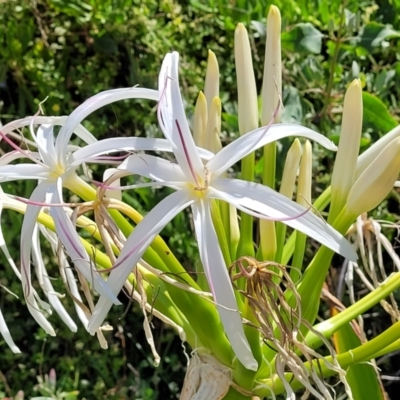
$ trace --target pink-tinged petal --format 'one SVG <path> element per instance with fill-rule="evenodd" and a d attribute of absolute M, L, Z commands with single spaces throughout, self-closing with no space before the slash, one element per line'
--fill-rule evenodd
<path fill-rule="evenodd" d="M 103 280 L 98 272 L 93 265 L 93 261 L 89 257 L 73 224 L 66 212 L 62 207 L 50 207 L 50 214 L 54 221 L 57 234 L 67 253 L 69 255 L 75 266 L 100 295 L 105 295 L 115 304 L 121 304 L 118 299 L 114 296 L 107 283 Z M 62 196 L 62 190 L 61 179 L 57 179 L 57 183 L 49 185 L 46 194 L 46 203 L 50 203 L 59 204 L 63 203 Z"/>
<path fill-rule="evenodd" d="M 7 326 L 0 308 L 0 333 L 11 350 L 12 352 L 16 354 L 21 353 L 20 349 L 16 346 L 12 338 L 9 330 Z"/>
<path fill-rule="evenodd" d="M 6 153 L 1 157 L 0 158 L 0 166 L 9 164 L 16 160 L 24 158 L 26 158 L 26 154 L 16 150 L 15 151 L 11 151 Z M 32 158 L 30 159 L 35 159 L 39 161 L 40 161 L 40 157 L 39 153 L 35 152 L 29 152 L 29 154 Z"/>
<path fill-rule="evenodd" d="M 2 226 L 0 224 L 0 248 L 2 251 L 11 267 L 18 278 L 19 279 L 21 279 L 21 275 L 20 272 L 17 267 L 9 252 L 8 248 L 6 244 L 2 230 Z M 3 205 L 1 199 L 0 202 L 0 221 L 3 209 Z M 0 195 L 5 196 L 4 192 L 3 191 L 0 186 Z"/>
<path fill-rule="evenodd" d="M 0 166 L 0 182 L 14 181 L 17 180 L 33 179 L 35 180 L 48 178 L 49 170 L 45 167 L 41 165 L 35 164 L 18 164 L 16 165 L 6 165 Z"/>
<path fill-rule="evenodd" d="M 43 161 L 45 165 L 52 169 L 57 165 L 57 161 L 56 156 L 54 142 L 53 125 L 46 125 L 42 124 L 38 129 L 36 133 L 36 143 L 38 147 L 38 150 Z"/>
<path fill-rule="evenodd" d="M 72 112 L 61 129 L 57 137 L 56 146 L 57 158 L 60 160 L 65 159 L 66 149 L 72 135 L 78 125 L 90 114 L 104 106 L 121 100 L 134 99 L 139 99 L 158 100 L 158 91 L 135 87 L 134 88 L 109 90 L 100 93 L 88 99 Z"/>
<path fill-rule="evenodd" d="M 136 227 L 127 240 L 116 262 L 107 282 L 112 291 L 116 295 L 120 292 L 129 275 L 135 268 L 137 263 L 154 239 L 165 226 L 181 211 L 193 203 L 189 193 L 182 191 L 178 191 L 173 193 L 156 205 Z M 96 306 L 89 324 L 89 330 L 93 335 L 101 325 L 106 317 L 112 305 L 109 299 L 105 296 L 101 296 Z"/>
<path fill-rule="evenodd" d="M 329 150 L 336 151 L 337 147 L 328 139 L 322 135 L 308 128 L 294 124 L 276 124 L 269 127 L 262 127 L 248 133 L 235 140 L 218 152 L 212 160 L 207 163 L 208 169 L 214 177 L 222 174 L 238 161 L 252 152 L 265 145 L 289 136 L 294 136 L 305 137 L 318 143 Z"/>
<path fill-rule="evenodd" d="M 172 145 L 167 139 L 147 138 L 136 138 L 138 137 L 125 138 L 119 137 L 115 138 L 105 139 L 89 145 L 75 151 L 71 156 L 69 162 L 71 166 L 79 165 L 83 162 L 88 162 L 92 159 L 99 156 L 116 152 L 152 151 L 172 152 Z M 215 155 L 211 152 L 200 148 L 198 150 L 201 158 L 205 160 L 209 160 Z"/>
<path fill-rule="evenodd" d="M 179 165 L 163 159 L 162 158 L 146 155 L 132 155 L 122 162 L 118 169 L 121 171 L 126 171 L 132 174 L 142 176 L 163 184 L 170 187 L 176 187 L 181 186 L 183 182 L 186 189 L 186 179 Z"/>
<path fill-rule="evenodd" d="M 284 218 L 298 216 L 304 212 L 305 208 L 292 200 L 268 187 L 260 184 L 233 179 L 219 178 L 213 181 L 213 190 L 211 195 L 226 201 L 238 208 L 254 210 L 255 212 L 269 216 L 280 218 Z M 304 233 L 329 248 L 352 261 L 357 261 L 357 255 L 352 246 L 342 235 L 333 228 L 324 220 L 310 211 L 295 219 L 289 219 L 283 222 L 289 226 Z"/>
<path fill-rule="evenodd" d="M 31 116 L 25 118 L 13 121 L 3 126 L 1 130 L 4 134 L 8 134 L 14 131 L 27 126 L 31 125 L 33 119 L 33 125 L 48 124 L 56 126 L 63 126 L 68 117 L 66 116 L 53 117 L 41 116 Z M 96 142 L 97 140 L 86 128 L 81 125 L 79 125 L 75 128 L 74 133 L 79 137 L 86 143 L 90 144 Z"/>
<path fill-rule="evenodd" d="M 21 232 L 21 245 L 20 249 L 21 257 L 21 281 L 24 295 L 29 311 L 41 327 L 51 336 L 55 336 L 54 330 L 41 311 L 37 300 L 39 300 L 34 291 L 31 281 L 31 267 L 30 258 L 32 243 L 33 232 L 36 224 L 37 217 L 41 209 L 40 206 L 29 204 L 24 217 Z M 43 182 L 36 187 L 31 195 L 30 200 L 34 202 L 43 202 L 47 188 L 49 184 L 47 182 Z M 47 307 L 44 302 L 38 301 L 42 306 Z"/>
<path fill-rule="evenodd" d="M 70 268 L 68 263 L 66 263 L 66 267 L 65 272 L 67 283 L 68 281 L 69 290 L 71 294 L 75 299 L 83 304 L 85 304 L 84 303 L 80 294 L 77 283 L 75 277 L 71 268 Z M 78 303 L 78 302 L 74 301 L 75 310 L 82 324 L 88 332 L 88 328 L 89 320 L 85 313 Z"/>
<path fill-rule="evenodd" d="M 40 285 L 51 305 L 56 312 L 72 332 L 77 332 L 77 327 L 75 323 L 70 316 L 62 304 L 59 297 L 56 293 L 54 289 L 48 274 L 44 263 L 40 245 L 39 234 L 38 227 L 36 226 L 33 233 L 32 244 L 32 261 L 35 267 Z"/>
<path fill-rule="evenodd" d="M 78 302 L 74 301 L 74 306 L 79 318 L 86 330 L 89 321 L 85 313 L 78 303 L 80 301 L 83 305 L 83 301 L 79 291 L 78 286 L 71 267 L 68 261 L 64 251 L 61 251 L 58 256 L 59 265 L 61 274 L 64 282 L 68 282 L 68 287 L 71 294 Z M 53 232 L 41 227 L 41 231 L 43 235 L 50 244 L 52 248 L 54 254 L 57 254 L 59 250 L 59 243 L 57 235 Z"/>
<path fill-rule="evenodd" d="M 24 127 L 30 126 L 33 120 L 34 125 L 45 124 L 52 124 L 57 125 L 63 123 L 67 117 L 58 117 L 36 116 L 30 116 L 24 118 L 15 120 L 3 126 L 1 130 L 4 134 L 8 134 L 14 131 L 17 131 Z"/>
<path fill-rule="evenodd" d="M 159 77 L 159 102 L 158 107 L 159 123 L 162 130 L 167 139 L 171 142 L 175 156 L 184 173 L 187 178 L 186 180 L 199 186 L 198 176 L 204 176 L 204 167 L 198 152 L 186 118 L 180 92 L 178 70 L 179 54 L 176 52 L 166 54 L 162 65 Z"/>
<path fill-rule="evenodd" d="M 223 257 L 215 230 L 212 222 L 210 209 L 208 201 L 199 201 L 192 205 L 194 225 L 199 248 L 200 256 L 207 279 L 216 303 L 219 314 L 227 336 L 236 355 L 240 362 L 248 369 L 256 371 L 258 367 L 258 364 L 254 357 L 244 332 L 241 316 L 238 310 L 236 301 L 231 281 Z"/>

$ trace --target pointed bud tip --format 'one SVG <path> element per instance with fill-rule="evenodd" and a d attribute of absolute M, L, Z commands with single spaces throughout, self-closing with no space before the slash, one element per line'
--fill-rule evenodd
<path fill-rule="evenodd" d="M 238 23 L 235 30 L 235 35 L 247 35 L 247 30 L 243 23 Z"/>
<path fill-rule="evenodd" d="M 221 108 L 221 101 L 220 97 L 216 96 L 212 99 L 212 106 L 219 108 Z"/>
<path fill-rule="evenodd" d="M 361 98 L 362 94 L 362 87 L 361 80 L 357 78 L 358 79 L 354 79 L 349 85 L 347 89 L 345 94 L 345 98 L 349 96 L 358 96 L 359 98 L 359 103 L 360 101 L 362 102 Z M 362 107 L 362 103 L 357 105 Z"/>
<path fill-rule="evenodd" d="M 274 5 L 271 5 L 268 14 L 268 18 L 273 18 L 280 17 L 280 11 L 278 7 Z"/>
<path fill-rule="evenodd" d="M 206 99 L 206 98 L 203 91 L 200 90 L 198 96 L 197 101 L 205 101 Z"/>
<path fill-rule="evenodd" d="M 208 49 L 208 60 L 207 58 L 208 63 L 213 62 L 217 62 L 217 59 L 215 54 L 212 50 Z"/>

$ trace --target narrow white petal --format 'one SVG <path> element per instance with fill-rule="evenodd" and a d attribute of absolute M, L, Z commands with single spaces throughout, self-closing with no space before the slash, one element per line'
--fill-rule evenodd
<path fill-rule="evenodd" d="M 6 165 L 0 166 L 0 182 L 4 182 L 17 180 L 34 179 L 46 179 L 49 174 L 49 170 L 45 167 L 41 165 L 35 164 L 18 164 L 16 165 Z"/>
<path fill-rule="evenodd" d="M 221 320 L 228 338 L 235 353 L 242 364 L 248 369 L 253 370 L 257 370 L 258 364 L 253 356 L 248 342 L 244 332 L 241 316 L 237 309 L 237 305 L 231 281 L 223 257 L 215 230 L 213 225 L 208 201 L 199 201 L 192 205 L 194 224 L 199 248 L 200 256 L 209 285 L 214 297 Z"/>
<path fill-rule="evenodd" d="M 4 134 L 8 134 L 14 131 L 18 130 L 31 124 L 33 119 L 34 125 L 41 124 L 52 124 L 56 125 L 61 124 L 65 121 L 67 117 L 57 117 L 35 116 L 30 116 L 24 118 L 15 120 L 3 126 L 1 130 Z"/>
<path fill-rule="evenodd" d="M 15 263 L 10 254 L 6 243 L 4 237 L 2 230 L 2 226 L 0 223 L 0 248 L 5 256 L 11 267 L 18 278 L 19 279 L 21 279 L 21 275 Z M 1 216 L 3 209 L 3 205 L 1 200 L 0 203 L 0 219 L 1 221 Z"/>
<path fill-rule="evenodd" d="M 76 280 L 72 270 L 69 266 L 67 262 L 65 263 L 66 267 L 65 271 L 66 277 L 69 287 L 69 289 L 72 295 L 77 300 L 83 304 L 84 303 L 80 294 Z M 89 320 L 88 318 L 80 305 L 75 301 L 74 302 L 75 309 L 78 315 L 78 317 L 85 328 L 87 331 L 88 329 Z"/>
<path fill-rule="evenodd" d="M 196 183 L 197 175 L 204 175 L 204 167 L 198 152 L 186 118 L 180 92 L 178 70 L 179 54 L 176 52 L 166 54 L 163 62 L 159 77 L 159 124 L 164 134 L 172 144 L 174 153 L 177 160 L 189 182 Z"/>
<path fill-rule="evenodd" d="M 295 124 L 276 124 L 269 127 L 262 127 L 248 133 L 235 140 L 225 147 L 211 160 L 207 164 L 207 166 L 213 176 L 218 176 L 227 170 L 238 161 L 255 150 L 265 145 L 289 136 L 298 136 L 307 138 L 316 142 L 329 150 L 337 151 L 337 147 L 328 139 L 322 135 L 308 128 Z"/>
<path fill-rule="evenodd" d="M 57 159 L 65 159 L 66 149 L 72 135 L 78 125 L 90 114 L 102 107 L 117 101 L 137 98 L 138 99 L 158 100 L 158 92 L 154 90 L 134 87 L 135 88 L 109 90 L 97 94 L 87 100 L 72 112 L 61 129 L 57 137 L 56 144 Z"/>
<path fill-rule="evenodd" d="M 63 281 L 68 283 L 70 294 L 77 300 L 82 303 L 83 303 L 76 281 L 71 268 L 64 251 L 61 251 L 58 258 L 60 265 L 60 272 L 63 278 Z M 40 225 L 41 232 L 46 239 L 50 244 L 52 248 L 54 254 L 57 254 L 59 245 L 58 236 L 53 232 L 48 230 Z M 79 318 L 86 330 L 88 325 L 88 319 L 85 313 L 80 305 L 74 300 L 74 306 Z"/>
<path fill-rule="evenodd" d="M 118 168 L 118 170 L 130 172 L 132 174 L 139 175 L 151 179 L 169 186 L 169 183 L 186 182 L 186 179 L 179 165 L 158 157 L 147 155 L 132 155 L 125 160 Z"/>
<path fill-rule="evenodd" d="M 213 181 L 213 187 L 216 191 L 211 190 L 212 194 L 216 198 L 220 198 L 230 203 L 235 206 L 247 208 L 268 216 L 280 218 L 295 217 L 305 211 L 304 207 L 287 198 L 283 195 L 266 186 L 260 184 L 233 179 L 219 178 Z M 357 261 L 357 255 L 352 246 L 342 235 L 333 228 L 324 220 L 310 211 L 295 219 L 290 219 L 283 222 L 287 225 L 306 234 L 332 250 L 353 261 Z"/>
<path fill-rule="evenodd" d="M 36 142 L 41 158 L 46 166 L 52 169 L 57 165 L 56 153 L 55 152 L 54 142 L 53 125 L 46 125 L 42 124 L 38 129 L 36 133 Z"/>
<path fill-rule="evenodd" d="M 12 338 L 9 330 L 7 326 L 0 308 L 0 333 L 11 350 L 12 352 L 16 354 L 21 353 L 20 349 L 16 346 Z"/>
<path fill-rule="evenodd" d="M 173 152 L 172 145 L 168 140 L 155 138 L 143 138 L 133 137 L 127 138 L 119 137 L 115 138 L 105 139 L 86 146 L 74 152 L 71 156 L 70 161 L 70 165 L 74 166 L 84 162 L 90 161 L 90 159 L 106 154 L 117 152 L 151 151 Z M 203 160 L 209 160 L 215 155 L 211 152 L 204 149 L 198 148 L 200 156 Z"/>
<path fill-rule="evenodd" d="M 113 180 L 110 186 L 116 188 L 115 190 L 109 189 L 108 188 L 105 192 L 105 196 L 109 198 L 115 199 L 119 201 L 122 201 L 122 194 L 121 189 L 117 189 L 121 186 L 121 182 L 119 178 L 114 180 Z M 103 183 L 105 182 L 115 174 L 118 170 L 115 168 L 109 168 L 104 171 L 103 176 Z"/>
<path fill-rule="evenodd" d="M 93 284 L 94 288 L 99 294 L 107 296 L 116 304 L 120 304 L 119 300 L 113 294 L 106 282 L 102 279 L 100 275 L 93 265 L 93 262 L 90 258 L 81 242 L 80 238 L 74 227 L 70 218 L 62 207 L 50 207 L 50 212 L 55 224 L 57 234 L 67 253 L 69 255 L 75 266 L 84 276 L 89 283 Z M 49 185 L 46 195 L 46 203 L 52 203 L 59 204 L 63 203 L 61 181 L 59 178 L 56 184 Z"/>
<path fill-rule="evenodd" d="M 31 281 L 31 268 L 30 257 L 32 245 L 32 239 L 37 217 L 41 209 L 41 206 L 32 205 L 28 205 L 23 221 L 21 232 L 21 281 L 24 295 L 29 311 L 41 327 L 51 336 L 55 336 L 55 333 L 52 327 L 40 310 Z M 49 184 L 45 182 L 38 185 L 33 192 L 30 198 L 31 201 L 38 202 L 43 202 L 47 188 Z M 44 302 L 40 302 L 40 304 L 47 308 L 47 306 Z"/>
<path fill-rule="evenodd" d="M 116 262 L 107 282 L 112 291 L 116 295 L 119 293 L 128 277 L 147 248 L 163 228 L 168 223 L 181 211 L 193 203 L 189 193 L 184 191 L 179 191 L 173 193 L 156 205 L 136 227 L 127 240 Z M 107 297 L 101 296 L 96 306 L 89 324 L 89 330 L 93 335 L 101 325 L 106 317 L 112 305 L 111 301 Z"/>
<path fill-rule="evenodd" d="M 9 123 L 2 127 L 1 129 L 4 134 L 8 134 L 14 131 L 24 127 L 28 126 L 32 123 L 32 119 L 34 125 L 46 124 L 50 124 L 56 126 L 63 126 L 68 117 L 66 116 L 53 117 L 43 116 L 30 116 L 22 119 L 16 120 Z M 79 125 L 75 128 L 74 133 L 79 137 L 86 143 L 90 144 L 96 142 L 97 140 L 86 128 L 81 125 Z"/>
<path fill-rule="evenodd" d="M 49 300 L 50 304 L 70 330 L 73 332 L 77 332 L 77 327 L 75 323 L 70 316 L 62 304 L 54 289 L 48 274 L 44 263 L 40 245 L 39 235 L 39 231 L 37 226 L 36 226 L 33 233 L 32 244 L 32 261 L 36 268 L 40 286 Z"/>
<path fill-rule="evenodd" d="M 18 159 L 25 158 L 27 158 L 25 154 L 15 150 L 16 151 L 11 151 L 6 153 L 2 156 L 0 158 L 0 166 L 3 165 L 7 165 Z M 29 152 L 29 155 L 34 159 L 40 160 L 40 156 L 38 152 Z"/>

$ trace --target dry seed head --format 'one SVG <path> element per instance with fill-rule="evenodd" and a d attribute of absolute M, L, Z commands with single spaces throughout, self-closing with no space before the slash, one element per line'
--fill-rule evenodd
<path fill-rule="evenodd" d="M 284 266 L 274 262 L 261 262 L 251 257 L 241 257 L 232 264 L 229 271 L 235 288 L 246 298 L 259 326 L 258 328 L 264 337 L 264 341 L 278 353 L 273 361 L 276 373 L 282 381 L 286 389 L 287 398 L 295 398 L 289 382 L 294 378 L 302 382 L 308 393 L 319 399 L 333 399 L 325 383 L 320 377 L 319 360 L 323 360 L 326 366 L 336 372 L 345 386 L 346 393 L 352 393 L 345 379 L 345 373 L 337 362 L 333 348 L 323 336 L 312 328 L 308 322 L 303 320 L 301 316 L 301 301 L 296 288 Z M 333 359 L 333 363 L 330 363 L 314 350 L 306 345 L 300 329 L 303 324 L 308 330 L 319 336 L 329 351 Z M 246 279 L 244 290 L 240 290 L 234 282 L 240 279 Z M 286 298 L 289 291 L 296 299 L 292 308 Z M 305 366 L 305 362 L 309 363 L 310 369 Z M 286 371 L 291 371 L 291 376 Z"/>

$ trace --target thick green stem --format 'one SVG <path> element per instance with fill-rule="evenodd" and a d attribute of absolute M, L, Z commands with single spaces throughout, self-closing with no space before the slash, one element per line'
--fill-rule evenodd
<path fill-rule="evenodd" d="M 215 306 L 210 302 L 196 294 L 191 293 L 178 288 L 172 285 L 169 285 L 168 291 L 173 301 L 188 320 L 192 328 L 199 337 L 202 344 L 211 350 L 211 351 L 219 361 L 229 366 L 233 357 L 233 353 L 230 345 L 223 331 L 219 316 Z M 152 244 L 157 250 L 150 246 L 143 255 L 143 259 L 151 265 L 168 274 L 175 274 L 178 276 L 184 276 L 187 283 L 197 289 L 200 289 L 173 255 L 171 251 L 161 238 L 157 237 Z M 71 178 L 68 182 L 68 188 L 87 201 L 92 201 L 96 200 L 96 192 L 93 188 L 78 177 Z M 115 209 L 110 209 L 110 214 L 125 236 L 128 236 L 134 229 L 121 213 Z M 120 207 L 137 223 L 143 218 L 137 211 L 123 203 L 120 203 Z"/>
<path fill-rule="evenodd" d="M 253 217 L 245 212 L 241 212 L 240 234 L 240 238 L 237 250 L 236 258 L 243 256 L 250 256 L 254 257 L 253 228 Z M 241 179 L 252 182 L 254 179 L 254 171 L 255 157 L 254 153 L 249 154 L 249 155 L 242 159 L 241 168 Z"/>
<path fill-rule="evenodd" d="M 380 335 L 358 347 L 347 352 L 337 355 L 336 358 L 341 368 L 345 370 L 350 366 L 362 362 L 370 361 L 376 354 L 381 354 L 380 352 L 385 349 L 391 350 L 390 349 L 391 344 L 399 339 L 400 333 L 400 321 L 398 321 Z M 321 377 L 327 377 L 337 374 L 337 372 L 329 368 L 328 365 L 321 360 L 311 362 L 307 362 L 303 364 L 310 372 L 311 369 Z M 283 383 L 276 374 L 273 378 L 267 379 L 262 382 L 268 387 L 273 389 L 274 394 L 279 394 L 284 393 L 285 389 Z M 303 386 L 300 382 L 295 379 L 292 373 L 285 373 L 285 381 L 290 382 L 290 386 L 295 390 L 300 390 Z M 263 388 L 259 390 L 256 390 L 257 395 L 262 397 L 270 395 L 270 392 Z M 333 365 L 333 360 L 331 356 L 329 356 L 324 359 Z"/>
<path fill-rule="evenodd" d="M 260 247 L 257 259 L 264 260 L 274 261 L 277 253 L 277 242 L 275 228 L 275 223 L 272 221 L 260 220 L 259 230 L 260 232 Z M 274 188 L 275 186 L 276 164 L 276 143 L 274 142 L 264 146 L 263 161 L 264 161 L 262 181 L 264 185 Z"/>
<path fill-rule="evenodd" d="M 400 288 L 400 272 L 393 274 L 377 288 L 361 299 L 338 314 L 331 318 L 316 325 L 315 325 L 314 329 L 321 333 L 326 338 L 330 337 L 345 324 L 351 321 L 368 310 L 387 297 L 396 290 Z M 309 331 L 305 339 L 306 344 L 313 348 L 319 348 L 323 343 L 320 337 Z"/>

